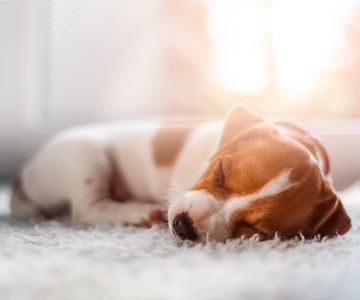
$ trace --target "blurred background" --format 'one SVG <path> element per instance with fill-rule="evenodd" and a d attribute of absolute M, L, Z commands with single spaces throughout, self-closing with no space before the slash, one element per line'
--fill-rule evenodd
<path fill-rule="evenodd" d="M 358 157 L 360 150 L 360 43 L 360 0 L 170 0 L 0 0 L 0 178 L 13 179 L 21 166 L 48 136 L 64 127 L 93 122 L 134 118 L 185 117 L 222 118 L 232 104 L 243 103 L 269 118 L 290 120 L 320 136 L 329 151 L 336 185 L 341 189 L 360 177 L 360 164 Z"/>

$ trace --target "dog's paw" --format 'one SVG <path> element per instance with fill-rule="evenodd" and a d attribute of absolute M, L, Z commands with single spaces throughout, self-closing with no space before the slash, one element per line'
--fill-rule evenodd
<path fill-rule="evenodd" d="M 149 228 L 156 224 L 165 224 L 168 222 L 167 217 L 167 212 L 164 210 L 159 208 L 149 212 L 148 217 L 148 219 L 143 221 L 142 225 L 143 227 L 148 228 Z"/>

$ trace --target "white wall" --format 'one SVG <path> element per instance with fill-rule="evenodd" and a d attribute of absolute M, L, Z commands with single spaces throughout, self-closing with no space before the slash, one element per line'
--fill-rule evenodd
<path fill-rule="evenodd" d="M 204 70 L 208 45 L 206 36 L 204 10 L 201 2 L 188 0 L 0 0 L 0 167 L 0 175 L 14 174 L 42 140 L 56 129 L 74 124 L 114 119 L 157 115 L 164 113 L 194 111 L 202 105 L 204 98 L 203 90 Z"/>
<path fill-rule="evenodd" d="M 40 138 L 38 134 L 33 134 L 28 122 L 31 118 L 31 111 L 28 109 L 31 93 L 29 84 L 32 73 L 30 69 L 31 41 L 32 22 L 31 15 L 31 1 L 23 0 L 0 0 L 0 108 L 0 175 L 13 173 L 15 167 L 19 166 L 29 150 L 34 148 L 37 141 Z"/>

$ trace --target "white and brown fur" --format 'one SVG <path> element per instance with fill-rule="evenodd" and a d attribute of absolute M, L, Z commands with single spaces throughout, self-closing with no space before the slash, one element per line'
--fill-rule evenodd
<path fill-rule="evenodd" d="M 294 223 L 288 228 L 282 223 L 293 222 L 282 214 L 295 214 L 290 206 L 288 212 L 281 207 L 277 208 L 264 205 L 265 216 L 255 212 L 261 209 L 263 199 L 271 198 L 271 203 L 281 203 L 290 191 L 306 184 L 307 196 L 314 189 L 330 189 L 325 193 L 335 194 L 327 179 L 328 163 L 321 146 L 317 147 L 306 135 L 285 124 L 275 125 L 258 118 L 252 119 L 253 113 L 242 107 L 237 107 L 230 112 L 225 122 L 120 122 L 74 128 L 61 133 L 48 142 L 31 162 L 22 171 L 15 189 L 10 207 L 14 216 L 25 218 L 53 217 L 68 212 L 73 223 L 92 224 L 99 222 L 121 222 L 134 225 L 148 224 L 159 219 L 155 212 L 167 210 L 166 201 L 170 194 L 171 202 L 168 214 L 170 231 L 175 216 L 182 212 L 188 211 L 201 241 L 208 237 L 220 241 L 243 235 L 260 234 L 269 238 L 279 231 L 284 231 L 284 236 L 291 236 L 301 231 L 313 236 L 319 231 L 308 229 L 310 225 L 319 228 L 332 213 L 341 203 L 337 202 L 326 204 L 319 213 L 306 204 L 307 209 L 299 210 L 299 220 L 306 217 L 306 229 Z M 255 176 L 251 183 L 237 182 L 237 188 L 230 187 L 238 175 L 232 170 L 226 179 L 227 186 L 222 182 L 220 188 L 218 179 L 212 180 L 220 161 L 233 159 L 235 164 L 239 159 L 237 150 L 229 150 L 235 142 L 231 139 L 254 128 L 272 136 L 273 141 L 262 145 L 263 149 L 255 145 L 250 151 L 259 151 L 257 167 L 261 166 L 262 159 L 266 169 L 266 157 L 261 154 L 276 141 L 293 147 L 315 175 L 313 180 L 300 179 L 295 173 L 301 167 L 290 161 L 281 163 L 281 169 L 267 170 L 261 180 Z M 345 233 L 351 225 L 346 214 L 346 224 L 335 228 L 333 233 Z M 253 176 L 250 167 L 244 161 L 241 171 Z M 322 221 L 310 220 L 310 215 L 317 215 Z M 313 207 L 321 205 L 322 201 L 314 200 Z M 268 224 L 262 224 L 258 218 L 268 219 Z M 255 142 L 245 137 L 249 146 Z M 237 118 L 244 120 L 238 124 Z M 274 219 L 267 214 L 274 214 Z"/>
<path fill-rule="evenodd" d="M 23 170 L 17 184 L 11 204 L 12 211 L 15 216 L 30 218 L 52 216 L 65 211 L 68 206 L 74 223 L 94 223 L 98 221 L 118 221 L 135 225 L 139 225 L 148 220 L 150 212 L 164 209 L 164 200 L 172 190 L 179 190 L 179 181 L 184 190 L 189 189 L 205 168 L 207 160 L 215 152 L 221 129 L 222 123 L 207 124 L 180 122 L 170 124 L 161 122 L 119 122 L 71 129 L 60 134 L 47 143 L 41 151 Z"/>

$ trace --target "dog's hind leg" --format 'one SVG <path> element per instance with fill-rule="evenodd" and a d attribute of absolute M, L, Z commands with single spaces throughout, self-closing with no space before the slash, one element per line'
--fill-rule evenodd
<path fill-rule="evenodd" d="M 43 215 L 42 211 L 38 205 L 34 203 L 31 199 L 28 198 L 22 187 L 21 181 L 17 180 L 13 187 L 13 191 L 11 200 L 10 205 L 11 212 L 13 216 L 25 219 L 42 219 Z"/>

